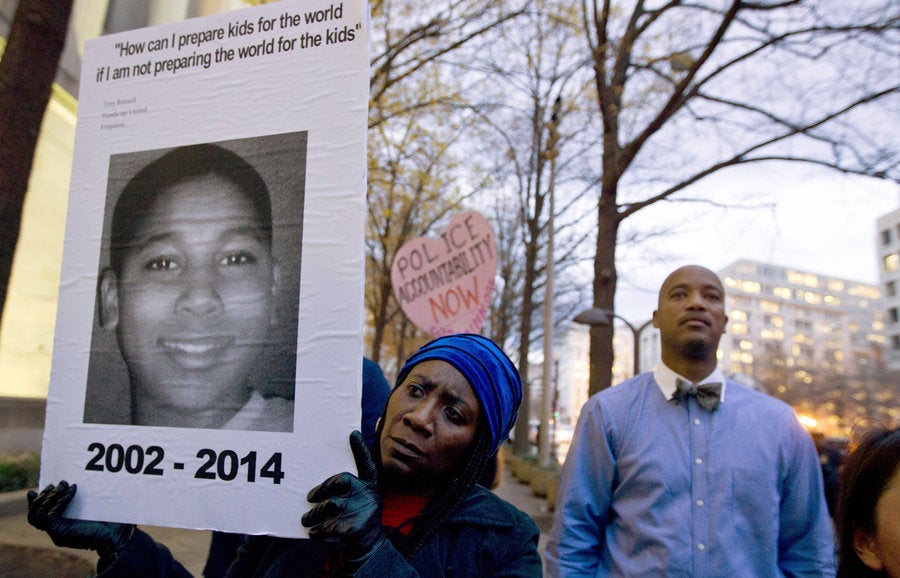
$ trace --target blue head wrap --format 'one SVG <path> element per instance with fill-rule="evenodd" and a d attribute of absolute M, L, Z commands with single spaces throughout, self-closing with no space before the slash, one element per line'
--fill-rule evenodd
<path fill-rule="evenodd" d="M 403 381 L 415 365 L 427 360 L 441 360 L 450 364 L 463 374 L 473 389 L 481 404 L 491 434 L 492 454 L 505 441 L 516 420 L 518 409 L 522 399 L 523 389 L 519 374 L 513 363 L 493 341 L 478 334 L 455 334 L 438 338 L 424 345 L 406 361 L 397 378 L 397 386 Z"/>

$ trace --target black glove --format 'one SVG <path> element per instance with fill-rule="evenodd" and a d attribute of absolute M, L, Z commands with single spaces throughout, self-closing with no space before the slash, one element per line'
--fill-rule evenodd
<path fill-rule="evenodd" d="M 29 505 L 27 519 L 30 524 L 40 530 L 46 531 L 56 546 L 95 550 L 100 554 L 101 560 L 113 558 L 122 550 L 133 532 L 134 526 L 130 524 L 79 520 L 63 517 L 64 511 L 76 494 L 77 484 L 70 485 L 65 481 L 61 481 L 57 486 L 49 485 L 38 494 L 31 489 L 27 495 Z"/>
<path fill-rule="evenodd" d="M 353 567 L 358 568 L 387 540 L 381 524 L 381 509 L 377 488 L 377 470 L 360 432 L 355 430 L 350 436 L 350 443 L 360 477 L 345 472 L 331 477 L 308 493 L 307 500 L 316 505 L 302 517 L 302 524 L 309 529 L 309 537 L 316 540 L 337 538 L 344 548 L 345 561 Z"/>

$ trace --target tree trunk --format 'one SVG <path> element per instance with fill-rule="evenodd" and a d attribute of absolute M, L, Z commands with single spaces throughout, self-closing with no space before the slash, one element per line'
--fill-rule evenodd
<path fill-rule="evenodd" d="M 381 274 L 382 281 L 377 292 L 377 305 L 374 312 L 373 319 L 373 336 L 372 349 L 370 353 L 370 358 L 380 365 L 382 350 L 386 328 L 389 321 L 388 311 L 390 295 L 392 291 L 389 272 L 382 271 Z M 373 267 L 378 265 L 373 263 Z"/>
<path fill-rule="evenodd" d="M 5 52 L 0 63 L 0 321 L 3 313 L 16 245 L 18 240 L 23 207 L 41 123 L 51 94 L 52 85 L 63 48 L 73 0 L 21 0 L 14 16 Z"/>
<path fill-rule="evenodd" d="M 526 455 L 531 452 L 530 435 L 531 390 L 530 385 L 528 357 L 533 312 L 535 276 L 534 265 L 536 258 L 536 250 L 535 243 L 531 242 L 526 249 L 526 266 L 523 292 L 518 360 L 518 367 L 523 387 L 523 398 L 518 411 L 517 419 L 514 428 L 513 452 L 517 455 Z"/>
<path fill-rule="evenodd" d="M 546 192 L 542 192 L 543 163 L 541 159 L 543 124 L 541 117 L 543 107 L 536 103 L 534 109 L 536 113 L 533 122 L 536 146 L 534 150 L 536 161 L 536 169 L 533 193 L 533 212 L 526 222 L 527 237 L 525 251 L 524 278 L 522 294 L 520 336 L 518 365 L 523 387 L 523 398 L 514 428 L 514 437 L 513 450 L 516 455 L 531 454 L 530 432 L 531 394 L 528 357 L 531 341 L 532 320 L 535 309 L 535 289 L 539 276 L 539 244 L 542 238 L 540 220 L 543 211 Z M 545 299 L 552 299 L 552 295 L 545 295 Z"/>
<path fill-rule="evenodd" d="M 598 231 L 594 262 L 593 307 L 613 311 L 617 281 L 616 258 L 616 242 L 620 220 L 615 201 L 616 195 L 615 186 L 603 183 L 603 192 L 598 203 Z M 613 339 L 614 327 L 611 318 L 609 325 L 590 327 L 590 363 L 589 396 L 611 386 L 614 356 L 613 349 Z"/>

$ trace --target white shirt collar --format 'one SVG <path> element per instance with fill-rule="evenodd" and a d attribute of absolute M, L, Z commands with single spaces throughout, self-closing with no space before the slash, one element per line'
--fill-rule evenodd
<path fill-rule="evenodd" d="M 671 400 L 676 390 L 676 380 L 681 379 L 688 382 L 692 381 L 678 374 L 661 361 L 654 371 L 654 378 L 666 400 Z M 712 373 L 697 382 L 697 385 L 705 383 L 722 383 L 722 387 L 719 401 L 724 402 L 726 383 L 725 376 L 722 370 L 717 366 Z"/>
<path fill-rule="evenodd" d="M 249 400 L 221 429 L 230 430 L 265 431 L 279 431 L 288 432 L 293 430 L 293 413 L 294 401 L 279 397 L 264 398 L 258 391 L 254 390 Z"/>

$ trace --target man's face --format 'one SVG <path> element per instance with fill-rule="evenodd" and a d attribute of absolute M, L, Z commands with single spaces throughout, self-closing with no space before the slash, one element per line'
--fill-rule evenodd
<path fill-rule="evenodd" d="M 682 358 L 701 360 L 715 357 L 716 349 L 727 322 L 724 306 L 724 291 L 718 277 L 712 272 L 702 267 L 688 266 L 677 270 L 666 279 L 660 291 L 657 311 L 653 315 L 653 323 L 660 331 L 663 354 L 670 353 Z"/>
<path fill-rule="evenodd" d="M 152 406 L 186 410 L 225 407 L 239 408 L 247 398 L 246 379 L 263 353 L 272 319 L 276 277 L 271 251 L 251 203 L 235 184 L 219 176 L 211 175 L 182 182 L 161 192 L 151 210 L 132 233 L 131 244 L 125 251 L 120 277 L 101 281 L 102 305 L 107 328 L 114 328 L 131 377 L 133 394 L 152 401 Z"/>
<path fill-rule="evenodd" d="M 404 380 L 393 392 L 388 402 L 380 443 L 381 458 L 385 473 L 399 491 L 414 495 L 433 495 L 460 467 L 475 436 L 481 413 L 480 404 L 472 388 L 461 372 L 443 360 L 427 360 L 416 365 Z"/>

